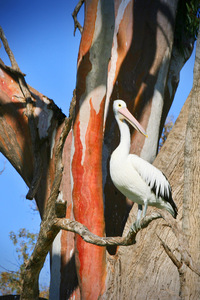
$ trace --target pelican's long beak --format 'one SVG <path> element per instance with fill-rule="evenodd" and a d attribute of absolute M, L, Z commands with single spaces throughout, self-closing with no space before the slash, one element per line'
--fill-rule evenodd
<path fill-rule="evenodd" d="M 126 120 L 139 132 L 143 134 L 146 137 L 148 137 L 147 134 L 146 134 L 144 129 L 131 113 L 130 113 L 128 109 L 124 107 L 120 108 L 119 107 L 118 111 L 124 118 Z"/>

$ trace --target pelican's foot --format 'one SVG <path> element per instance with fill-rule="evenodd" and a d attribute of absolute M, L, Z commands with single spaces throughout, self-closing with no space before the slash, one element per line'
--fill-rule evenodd
<path fill-rule="evenodd" d="M 141 229 L 140 220 L 137 219 L 135 222 L 135 223 L 132 224 L 132 229 L 135 231 L 139 231 Z"/>

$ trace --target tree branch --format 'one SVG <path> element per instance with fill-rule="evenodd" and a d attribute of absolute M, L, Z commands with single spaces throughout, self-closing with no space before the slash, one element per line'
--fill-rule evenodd
<path fill-rule="evenodd" d="M 6 161 L 4 161 L 4 165 L 2 170 L 0 170 L 0 175 L 3 173 L 5 169 Z"/>
<path fill-rule="evenodd" d="M 116 245 L 121 246 L 128 246 L 136 243 L 136 236 L 138 232 L 142 229 L 146 228 L 152 221 L 163 217 L 158 213 L 155 213 L 155 212 L 141 220 L 140 226 L 139 226 L 135 223 L 131 226 L 126 236 L 122 237 L 100 237 L 90 232 L 88 228 L 82 224 L 78 222 L 63 218 L 64 219 L 58 219 L 60 218 L 55 219 L 55 224 L 53 225 L 60 229 L 70 231 L 78 234 L 82 237 L 85 242 L 100 246 Z"/>
<path fill-rule="evenodd" d="M 100 246 L 115 245 L 128 246 L 136 243 L 136 236 L 138 232 L 142 229 L 146 228 L 152 221 L 163 217 L 160 214 L 155 212 L 141 220 L 141 223 L 139 227 L 134 223 L 130 228 L 128 234 L 124 237 L 100 237 L 90 232 L 87 227 L 78 222 L 63 218 L 56 218 L 48 219 L 42 222 L 37 242 L 33 252 L 26 266 L 26 269 L 23 278 L 23 285 L 22 289 L 21 298 L 23 300 L 29 299 L 29 300 L 37 298 L 39 292 L 38 285 L 39 274 L 52 243 L 58 233 L 61 229 L 79 234 L 86 242 Z M 50 217 L 50 213 L 48 216 Z"/>
<path fill-rule="evenodd" d="M 59 193 L 60 184 L 61 182 L 63 169 L 62 158 L 63 149 L 66 139 L 71 128 L 72 123 L 74 114 L 74 110 L 76 101 L 75 93 L 74 91 L 69 111 L 69 117 L 65 119 L 64 123 L 57 147 L 56 146 L 55 161 L 55 165 L 56 165 L 55 169 L 56 171 L 54 181 L 52 187 L 50 196 L 48 200 L 44 216 L 44 218 L 42 219 L 46 220 L 47 218 L 51 218 L 56 215 L 56 208 L 55 203 L 57 200 Z M 52 209 L 53 207 L 54 211 L 52 213 Z M 67 205 L 64 202 L 63 205 Z"/>
<path fill-rule="evenodd" d="M 13 53 L 10 48 L 7 40 L 3 31 L 2 27 L 0 27 L 0 39 L 1 39 L 4 46 L 4 48 L 10 60 L 12 68 L 16 71 L 21 72 L 19 67 L 17 63 L 13 54 Z"/>
<path fill-rule="evenodd" d="M 55 157 L 55 168 L 56 172 L 53 184 L 51 189 L 51 193 L 46 206 L 45 211 L 41 225 L 39 234 L 38 239 L 31 257 L 27 263 L 23 277 L 21 299 L 26 300 L 37 299 L 39 292 L 39 284 L 38 286 L 39 275 L 45 261 L 47 255 L 57 234 L 59 233 L 60 229 L 58 226 L 55 226 L 57 219 L 66 215 L 66 202 L 59 202 L 58 198 L 60 185 L 62 179 L 63 169 L 62 158 L 63 148 L 68 134 L 71 128 L 74 113 L 73 115 L 76 100 L 74 92 L 71 103 L 69 113 L 69 117 L 65 119 L 63 127 L 56 150 Z"/>
<path fill-rule="evenodd" d="M 164 249 L 167 254 L 179 270 L 182 267 L 183 263 L 192 271 L 199 276 L 200 276 L 200 266 L 196 266 L 196 265 L 192 258 L 187 249 L 189 249 L 188 244 L 186 237 L 176 221 L 172 218 L 170 218 L 170 223 L 168 220 L 166 212 L 163 211 L 163 217 L 167 223 L 167 227 L 168 225 L 172 230 L 177 239 L 178 243 L 178 249 L 177 249 L 181 256 L 181 260 L 179 262 L 176 258 L 168 246 L 162 241 L 160 237 L 157 238 L 159 238 Z"/>
<path fill-rule="evenodd" d="M 181 260 L 188 268 L 199 276 L 200 276 L 200 266 L 196 266 L 196 265 L 193 260 L 187 249 L 189 249 L 188 244 L 186 237 L 181 229 L 182 228 L 178 228 L 178 224 L 175 222 L 173 222 L 171 227 L 178 241 L 179 247 L 178 245 L 178 250 L 181 255 Z"/>
<path fill-rule="evenodd" d="M 157 235 L 157 236 L 161 242 L 161 244 L 163 247 L 166 253 L 177 268 L 179 269 L 181 268 L 183 263 L 179 261 L 173 253 L 172 251 L 166 243 Z"/>
<path fill-rule="evenodd" d="M 75 34 L 77 27 L 82 35 L 82 33 L 83 29 L 80 23 L 78 22 L 77 17 L 79 11 L 81 7 L 85 1 L 86 0 L 79 0 L 79 1 L 74 10 L 72 14 L 72 15 L 74 22 L 74 37 L 75 35 Z"/>
<path fill-rule="evenodd" d="M 33 146 L 34 164 L 33 178 L 28 192 L 26 196 L 26 198 L 32 200 L 34 197 L 37 191 L 40 181 L 42 173 L 42 161 L 40 151 L 40 141 L 36 124 L 35 123 L 33 103 L 31 95 L 31 93 L 25 80 L 24 75 L 21 71 L 16 61 L 13 53 L 10 48 L 7 40 L 5 36 L 2 28 L 0 26 L 0 37 L 3 43 L 6 52 L 10 60 L 12 68 L 7 67 L 11 73 L 12 72 L 17 77 L 20 88 L 23 94 L 26 101 L 26 113 L 28 120 L 30 131 Z"/>

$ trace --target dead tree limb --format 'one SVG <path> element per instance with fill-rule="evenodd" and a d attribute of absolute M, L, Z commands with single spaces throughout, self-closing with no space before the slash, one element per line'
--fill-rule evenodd
<path fill-rule="evenodd" d="M 73 113 L 75 105 L 75 93 L 71 102 L 69 114 L 69 118 L 65 118 L 63 127 L 58 144 L 56 148 L 55 158 L 56 172 L 53 184 L 51 189 L 51 193 L 49 198 L 47 204 L 41 225 L 39 234 L 37 242 L 33 252 L 28 262 L 27 262 L 25 271 L 23 275 L 22 291 L 21 296 L 21 300 L 26 300 L 37 299 L 39 294 L 39 283 L 38 285 L 39 275 L 45 261 L 47 255 L 50 249 L 55 238 L 59 232 L 61 228 L 55 225 L 57 218 L 66 214 L 66 202 L 62 203 L 58 203 L 57 199 L 58 199 L 60 184 L 62 179 L 63 169 L 62 158 L 63 148 L 68 134 L 71 128 L 73 117 Z"/>
<path fill-rule="evenodd" d="M 152 221 L 163 217 L 158 213 L 155 212 L 141 220 L 140 226 L 137 226 L 135 222 L 130 228 L 126 236 L 122 237 L 100 237 L 90 232 L 87 227 L 82 224 L 78 222 L 63 218 L 64 219 L 56 219 L 55 222 L 54 226 L 58 227 L 60 229 L 70 231 L 79 234 L 83 239 L 85 242 L 100 246 L 116 245 L 121 246 L 127 246 L 132 245 L 136 243 L 136 236 L 139 231 L 147 227 Z"/>
<path fill-rule="evenodd" d="M 162 212 L 163 217 L 167 223 L 167 226 L 169 226 L 174 234 L 178 242 L 178 246 L 177 251 L 180 253 L 181 257 L 180 261 L 178 261 L 182 264 L 183 263 L 193 272 L 199 276 L 200 276 L 200 266 L 196 266 L 196 264 L 193 260 L 189 252 L 188 251 L 189 248 L 187 239 L 185 235 L 177 222 L 172 218 L 170 218 L 170 222 L 165 211 Z M 159 238 L 161 242 L 161 243 L 165 250 L 165 251 L 173 262 L 174 262 L 172 256 L 169 255 L 170 251 L 168 246 L 164 247 L 164 242 Z M 175 262 L 175 266 L 180 267 L 179 263 L 178 262 L 177 266 Z"/>
<path fill-rule="evenodd" d="M 0 27 L 0 39 L 1 39 L 4 46 L 4 48 L 10 60 L 12 68 L 17 72 L 21 72 L 19 67 L 16 61 L 13 53 L 10 48 L 7 40 L 3 31 L 2 27 Z"/>
<path fill-rule="evenodd" d="M 38 188 L 41 179 L 42 171 L 42 161 L 40 153 L 40 141 L 38 132 L 33 112 L 34 112 L 33 102 L 30 91 L 24 77 L 25 76 L 21 71 L 17 63 L 13 53 L 10 48 L 2 28 L 0 26 L 0 37 L 4 46 L 6 52 L 10 60 L 12 68 L 8 67 L 7 68 L 11 72 L 17 77 L 20 88 L 24 97 L 26 101 L 26 113 L 28 120 L 31 137 L 33 146 L 34 164 L 33 178 L 28 192 L 26 196 L 26 198 L 31 200 L 34 198 Z"/>
<path fill-rule="evenodd" d="M 6 161 L 4 161 L 4 164 L 3 169 L 0 170 L 0 175 L 4 172 L 6 163 Z"/>
<path fill-rule="evenodd" d="M 77 221 L 73 221 L 65 218 L 54 218 L 50 220 L 43 221 L 41 227 L 37 243 L 31 256 L 26 266 L 26 270 L 23 279 L 23 284 L 21 296 L 21 300 L 26 300 L 37 299 L 39 293 L 39 289 L 38 282 L 40 271 L 44 263 L 46 256 L 49 251 L 53 241 L 60 230 L 65 230 L 73 232 L 78 234 L 87 242 L 96 245 L 101 246 L 116 245 L 123 246 L 127 246 L 132 245 L 136 243 L 136 236 L 139 231 L 145 228 L 154 220 L 158 219 L 163 217 L 158 213 L 155 212 L 150 215 L 145 217 L 141 222 L 140 226 L 137 226 L 135 222 L 130 228 L 126 236 L 122 237 L 100 237 L 90 232 L 87 227 Z"/>
<path fill-rule="evenodd" d="M 77 16 L 79 11 L 85 1 L 86 0 L 79 0 L 79 1 L 74 10 L 72 14 L 72 15 L 74 22 L 74 37 L 75 35 L 75 34 L 77 27 L 82 35 L 83 28 L 79 22 L 78 23 Z"/>
<path fill-rule="evenodd" d="M 182 266 L 182 262 L 179 261 L 173 253 L 172 251 L 166 243 L 157 235 L 157 236 L 159 239 L 166 253 L 177 268 L 180 269 Z"/>

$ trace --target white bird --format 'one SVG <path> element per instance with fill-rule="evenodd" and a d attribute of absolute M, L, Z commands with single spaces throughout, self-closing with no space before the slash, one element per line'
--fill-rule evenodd
<path fill-rule="evenodd" d="M 146 161 L 134 154 L 129 154 L 130 148 L 130 130 L 127 121 L 138 131 L 147 137 L 145 131 L 139 123 L 128 110 L 124 101 L 120 100 L 115 100 L 113 104 L 113 111 L 120 130 L 120 144 L 114 151 L 111 156 L 110 163 L 110 173 L 112 181 L 118 190 L 129 199 L 138 204 L 137 222 L 140 223 L 141 217 L 145 217 L 148 205 L 167 210 L 175 219 L 177 215 L 177 208 L 172 198 L 171 186 L 163 173 L 158 169 Z M 144 205 L 143 215 L 142 213 L 142 207 Z"/>

